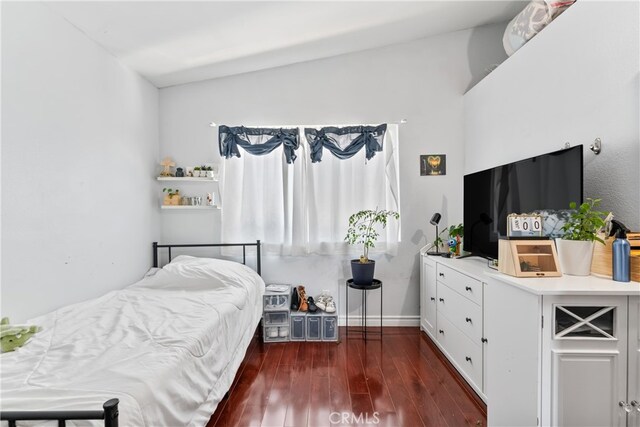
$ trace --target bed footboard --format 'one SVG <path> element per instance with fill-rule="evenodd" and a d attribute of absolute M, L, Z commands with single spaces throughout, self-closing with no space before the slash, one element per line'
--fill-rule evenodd
<path fill-rule="evenodd" d="M 17 427 L 16 421 L 50 420 L 54 420 L 58 421 L 58 426 L 66 426 L 66 421 L 75 420 L 104 420 L 104 427 L 119 427 L 119 421 L 118 419 L 119 415 L 118 409 L 119 399 L 115 398 L 107 401 L 103 404 L 103 410 L 86 410 L 64 411 L 0 411 L 0 420 L 8 422 L 9 427 Z"/>

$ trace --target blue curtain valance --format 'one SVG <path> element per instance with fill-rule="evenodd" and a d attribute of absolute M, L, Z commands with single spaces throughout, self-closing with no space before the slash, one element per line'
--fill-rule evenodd
<path fill-rule="evenodd" d="M 326 148 L 334 155 L 340 159 L 347 159 L 353 156 L 364 147 L 366 151 L 366 159 L 369 160 L 378 152 L 382 151 L 384 137 L 387 127 L 387 123 L 375 126 L 324 127 L 320 129 L 309 128 L 305 128 L 305 135 L 310 147 L 312 163 L 320 162 L 322 158 L 323 149 Z"/>
<path fill-rule="evenodd" d="M 222 124 L 219 128 L 219 145 L 220 155 L 225 158 L 237 157 L 241 157 L 238 146 L 243 148 L 247 152 L 254 155 L 264 155 L 270 153 L 282 144 L 287 163 L 293 163 L 297 157 L 295 153 L 299 146 L 299 128 L 288 129 L 284 128 L 250 128 L 242 126 L 230 127 Z"/>

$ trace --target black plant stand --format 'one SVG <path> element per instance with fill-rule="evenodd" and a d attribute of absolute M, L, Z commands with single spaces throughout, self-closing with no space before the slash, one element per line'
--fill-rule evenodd
<path fill-rule="evenodd" d="M 367 326 L 366 322 L 367 314 L 367 291 L 378 289 L 380 289 L 380 338 L 382 338 L 382 324 L 383 302 L 383 292 L 382 288 L 383 282 L 374 278 L 373 281 L 370 285 L 358 285 L 353 282 L 353 279 L 347 279 L 346 284 L 346 335 L 349 334 L 348 324 L 349 312 L 349 288 L 350 288 L 362 291 L 361 318 L 361 324 L 362 328 L 360 332 L 366 342 L 367 336 Z"/>

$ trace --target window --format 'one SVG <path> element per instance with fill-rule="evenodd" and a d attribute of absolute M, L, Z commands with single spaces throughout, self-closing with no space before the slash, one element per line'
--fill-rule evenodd
<path fill-rule="evenodd" d="M 312 162 L 310 146 L 304 135 L 304 128 L 300 128 L 300 144 L 296 151 L 297 159 L 291 164 L 287 163 L 282 149 L 276 149 L 266 154 L 257 156 L 242 151 L 241 156 L 223 160 L 221 179 L 222 217 L 222 241 L 242 241 L 263 240 L 265 252 L 284 255 L 325 254 L 343 254 L 348 252 L 348 247 L 343 240 L 346 234 L 348 217 L 359 210 L 377 208 L 399 211 L 398 169 L 397 165 L 398 125 L 387 125 L 381 152 L 366 160 L 367 150 L 363 148 L 348 159 L 339 159 L 328 150 L 324 150 L 321 161 Z M 373 252 L 380 251 L 395 253 L 399 237 L 399 221 L 390 221 Z M 339 139 L 340 149 L 347 147 L 349 141 Z"/>

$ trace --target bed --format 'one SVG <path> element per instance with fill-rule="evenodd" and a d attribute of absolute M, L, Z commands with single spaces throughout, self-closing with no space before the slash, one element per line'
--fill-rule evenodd
<path fill-rule="evenodd" d="M 3 420 L 14 411 L 38 411 L 23 419 L 39 419 L 38 414 L 53 411 L 63 419 L 67 412 L 67 425 L 173 426 L 204 426 L 230 387 L 261 317 L 264 283 L 259 274 L 245 265 L 247 247 L 256 246 L 258 272 L 260 269 L 260 241 L 249 244 L 173 245 L 154 245 L 154 267 L 158 267 L 158 250 L 168 249 L 170 262 L 162 268 L 152 268 L 143 279 L 123 289 L 110 292 L 99 298 L 66 307 L 29 321 L 44 328 L 22 348 L 1 356 L 0 398 Z M 242 246 L 243 263 L 182 255 L 172 259 L 172 249 L 178 248 Z M 83 413 L 91 413 L 103 421 L 79 421 Z M 113 408 L 105 405 L 119 402 L 112 425 Z"/>

